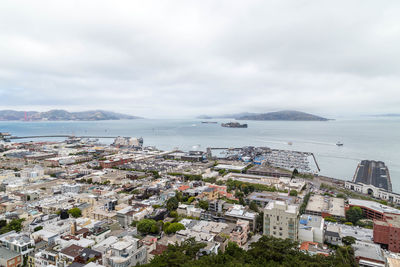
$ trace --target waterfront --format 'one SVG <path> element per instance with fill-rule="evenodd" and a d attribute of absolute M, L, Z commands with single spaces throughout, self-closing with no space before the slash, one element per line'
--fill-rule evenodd
<path fill-rule="evenodd" d="M 310 152 L 314 152 L 321 170 L 321 174 L 341 179 L 351 179 L 354 174 L 358 162 L 363 159 L 380 160 L 385 162 L 389 169 L 394 191 L 400 193 L 400 164 L 398 160 L 400 148 L 399 136 L 400 130 L 400 119 L 346 120 L 339 120 L 323 122 L 275 121 L 242 121 L 248 124 L 247 129 L 221 127 L 220 124 L 209 124 L 201 123 L 201 120 L 171 120 L 139 119 L 141 120 L 101 121 L 82 122 L 78 121 L 48 122 L 44 121 L 36 122 L 0 122 L 0 131 L 6 131 L 19 136 L 29 135 L 60 134 L 115 136 L 123 136 L 144 137 L 144 145 L 151 145 L 164 149 L 172 149 L 177 147 L 184 150 L 198 149 L 203 150 L 210 146 L 236 147 L 249 145 Z M 337 141 L 344 142 L 344 147 L 335 146 Z M 218 122 L 226 122 L 230 120 L 218 120 Z M 111 142 L 104 139 L 103 142 Z M 287 144 L 292 141 L 292 145 Z"/>

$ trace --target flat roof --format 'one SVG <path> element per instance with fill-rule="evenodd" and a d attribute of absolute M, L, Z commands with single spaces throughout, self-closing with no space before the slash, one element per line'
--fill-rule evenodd
<path fill-rule="evenodd" d="M 275 200 L 268 203 L 265 208 L 266 210 L 279 209 L 283 210 L 287 213 L 296 214 L 298 213 L 298 207 L 299 206 L 295 205 L 288 204 L 284 201 Z"/>
<path fill-rule="evenodd" d="M 357 242 L 351 246 L 355 249 L 354 250 L 355 257 L 362 257 L 368 259 L 377 260 L 375 261 L 385 262 L 383 254 L 381 249 L 379 245 L 367 242 L 355 241 Z"/>
<path fill-rule="evenodd" d="M 393 208 L 389 206 L 378 203 L 378 202 L 366 200 L 354 199 L 348 199 L 349 205 L 356 206 L 362 206 L 369 209 L 382 213 L 389 213 L 400 214 L 400 210 Z"/>
<path fill-rule="evenodd" d="M 321 212 L 319 213 L 325 212 L 335 216 L 344 217 L 345 215 L 344 204 L 344 200 L 345 199 L 326 196 L 318 195 L 314 195 L 310 197 L 310 198 L 307 205 L 306 210 L 316 212 Z"/>
<path fill-rule="evenodd" d="M 357 183 L 370 184 L 376 187 L 386 189 L 384 190 L 392 191 L 392 187 L 391 183 L 388 169 L 382 161 L 362 160 L 358 166 L 353 180 Z"/>
<path fill-rule="evenodd" d="M 1 247 L 0 248 L 0 258 L 6 260 L 12 259 L 20 255 L 20 254 L 8 249 Z"/>
<path fill-rule="evenodd" d="M 223 164 L 219 164 L 213 168 L 217 169 L 221 169 L 236 170 L 240 171 L 244 170 L 247 166 L 248 165 L 233 165 Z"/>

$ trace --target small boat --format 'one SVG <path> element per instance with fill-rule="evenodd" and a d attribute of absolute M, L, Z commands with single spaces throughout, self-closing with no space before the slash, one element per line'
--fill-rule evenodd
<path fill-rule="evenodd" d="M 342 146 L 345 145 L 341 142 L 339 141 L 335 144 L 338 146 Z"/>
<path fill-rule="evenodd" d="M 293 142 L 289 141 L 288 144 L 289 145 L 293 145 Z"/>

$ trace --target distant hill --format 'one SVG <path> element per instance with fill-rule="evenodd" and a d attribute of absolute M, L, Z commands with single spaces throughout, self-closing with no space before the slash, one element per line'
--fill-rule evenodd
<path fill-rule="evenodd" d="M 400 117 L 400 114 L 398 113 L 391 113 L 387 114 L 379 114 L 371 115 L 369 116 L 376 117 Z"/>
<path fill-rule="evenodd" d="M 51 110 L 46 112 L 28 111 L 26 113 L 26 117 L 28 120 L 39 121 L 37 120 L 58 121 L 86 121 L 109 120 L 132 119 L 139 119 L 140 117 L 117 113 L 108 111 L 100 110 L 87 111 L 77 112 L 70 112 L 63 110 Z M 25 120 L 25 111 L 4 110 L 0 110 L 0 121 Z"/>
<path fill-rule="evenodd" d="M 216 118 L 233 118 L 237 120 L 272 120 L 295 121 L 325 121 L 329 120 L 329 119 L 318 116 L 312 114 L 296 111 L 287 110 L 283 111 L 264 113 L 243 113 L 227 115 L 217 116 L 212 117 L 208 116 L 209 119 Z"/>

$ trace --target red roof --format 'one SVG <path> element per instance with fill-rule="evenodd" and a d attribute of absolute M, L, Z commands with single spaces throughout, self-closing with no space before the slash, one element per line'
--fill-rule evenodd
<path fill-rule="evenodd" d="M 188 185 L 183 185 L 179 187 L 178 190 L 180 191 L 184 191 L 190 188 Z"/>
<path fill-rule="evenodd" d="M 155 249 L 149 253 L 155 255 L 159 255 L 162 254 L 166 249 L 167 251 L 168 247 L 164 245 L 160 244 L 157 243 L 156 245 L 156 249 Z"/>

